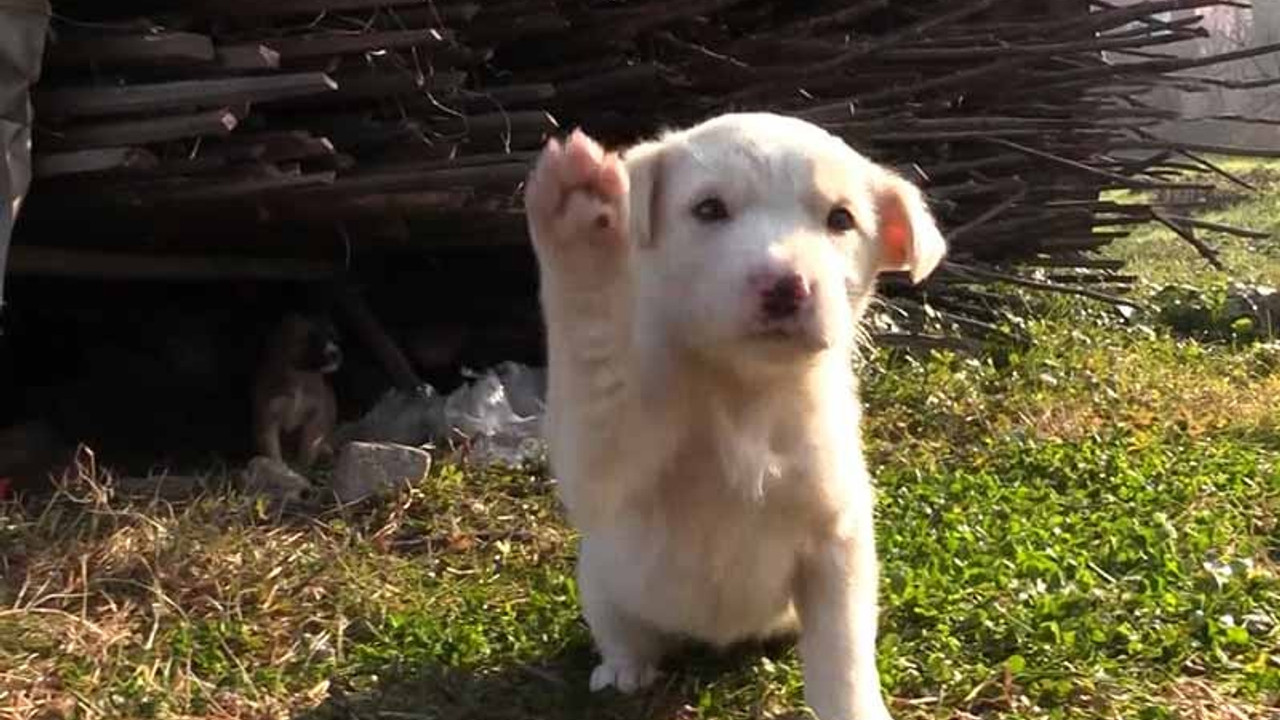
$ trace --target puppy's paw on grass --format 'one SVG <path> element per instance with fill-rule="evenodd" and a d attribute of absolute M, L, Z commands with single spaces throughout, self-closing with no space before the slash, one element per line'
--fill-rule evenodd
<path fill-rule="evenodd" d="M 624 694 L 629 694 L 649 686 L 658 678 L 659 673 L 656 667 L 651 664 L 643 663 L 617 662 L 605 662 L 596 667 L 591 675 L 589 687 L 592 692 L 598 692 L 611 687 Z"/>

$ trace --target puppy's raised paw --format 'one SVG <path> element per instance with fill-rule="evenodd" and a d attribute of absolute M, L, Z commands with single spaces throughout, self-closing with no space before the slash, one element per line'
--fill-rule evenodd
<path fill-rule="evenodd" d="M 597 143 L 580 130 L 575 130 L 564 144 L 552 139 L 543 151 L 528 181 L 525 201 L 531 234 L 538 251 L 573 251 L 577 245 L 589 253 L 619 252 L 625 237 L 625 217 L 628 180 L 625 168 L 617 154 L 607 152 Z"/>
<path fill-rule="evenodd" d="M 623 694 L 629 694 L 646 687 L 653 683 L 659 675 L 657 668 L 649 664 L 618 662 L 605 662 L 596 667 L 592 673 L 590 680 L 590 692 L 598 692 L 610 687 L 614 687 Z"/>

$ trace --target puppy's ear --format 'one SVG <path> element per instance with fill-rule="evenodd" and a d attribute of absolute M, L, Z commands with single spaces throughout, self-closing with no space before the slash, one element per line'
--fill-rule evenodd
<path fill-rule="evenodd" d="M 913 283 L 918 284 L 929 276 L 938 266 L 947 252 L 946 242 L 938 228 L 923 194 L 916 185 L 889 170 L 882 170 L 874 185 L 874 195 L 877 219 L 877 233 L 880 249 L 879 272 L 905 271 L 909 273 Z"/>
<path fill-rule="evenodd" d="M 659 198 L 662 189 L 663 159 L 663 144 L 657 141 L 651 141 L 634 146 L 622 154 L 629 180 L 628 207 L 628 229 L 631 240 L 637 247 L 652 247 L 656 245 L 659 232 L 658 222 L 660 214 Z"/>

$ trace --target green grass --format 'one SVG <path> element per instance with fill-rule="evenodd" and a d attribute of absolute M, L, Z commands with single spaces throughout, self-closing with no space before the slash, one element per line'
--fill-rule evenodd
<path fill-rule="evenodd" d="M 1161 225 L 1155 224 L 1140 227 L 1128 238 L 1109 247 L 1106 255 L 1142 264 L 1142 278 L 1148 286 L 1181 283 L 1194 285 L 1219 284 L 1232 280 L 1280 287 L 1280 161 L 1214 158 L 1215 163 L 1237 176 L 1245 179 L 1260 190 L 1245 200 L 1200 213 L 1199 217 L 1207 221 L 1271 233 L 1271 239 L 1246 239 L 1210 230 L 1197 230 L 1197 235 L 1219 251 L 1228 272 L 1217 271 L 1209 267 L 1192 246 Z M 1248 191 L 1219 179 L 1214 184 L 1224 191 L 1249 195 Z M 1117 192 L 1112 195 L 1120 201 L 1137 197 L 1135 193 Z"/>
<path fill-rule="evenodd" d="M 1026 329 L 1038 342 L 1029 349 L 998 348 L 983 360 L 943 354 L 924 360 L 880 352 L 865 367 L 869 450 L 879 487 L 879 538 L 884 567 L 881 669 L 898 718 L 1275 718 L 1280 700 L 1280 352 L 1274 345 L 1202 344 L 1106 320 L 1095 306 L 1052 300 Z M 796 714 L 802 693 L 799 666 L 790 646 L 746 647 L 722 657 L 694 647 L 673 658 L 659 687 L 636 697 L 590 696 L 584 686 L 594 659 L 572 583 L 573 535 L 563 524 L 543 470 L 466 470 L 444 463 L 400 502 L 357 513 L 285 518 L 226 489 L 175 505 L 126 495 L 87 458 L 81 472 L 47 505 L 0 507 L 0 718 L 93 717 L 303 718 L 310 720 L 453 718 L 768 718 Z M 1155 286 L 1166 282 L 1220 283 L 1169 237 L 1148 231 L 1113 251 L 1139 260 Z M 1280 252 L 1223 240 L 1225 258 L 1252 280 L 1280 283 Z M 1222 221 L 1276 228 L 1279 191 L 1219 212 Z"/>

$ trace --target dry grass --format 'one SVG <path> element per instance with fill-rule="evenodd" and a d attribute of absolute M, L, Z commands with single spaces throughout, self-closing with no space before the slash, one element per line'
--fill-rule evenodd
<path fill-rule="evenodd" d="M 194 714 L 203 718 L 283 717 L 327 698 L 330 672 L 344 661 L 344 639 L 352 633 L 349 618 L 377 618 L 415 604 L 418 584 L 434 563 L 420 561 L 424 552 L 449 566 L 448 556 L 474 549 L 480 536 L 486 544 L 501 543 L 503 536 L 476 520 L 494 521 L 483 503 L 491 493 L 479 492 L 462 507 L 440 502 L 438 523 L 407 522 L 406 509 L 436 501 L 425 489 L 399 504 L 354 517 L 337 512 L 318 517 L 272 515 L 266 504 L 219 487 L 178 502 L 126 496 L 115 478 L 96 468 L 87 449 L 53 496 L 32 509 L 8 505 L 0 518 L 0 642 L 0 717 L 11 720 L 60 716 L 58 709 L 78 708 L 82 717 L 111 717 L 120 707 L 163 716 Z M 543 533 L 521 532 L 527 551 L 565 544 L 561 531 L 549 525 Z"/>

